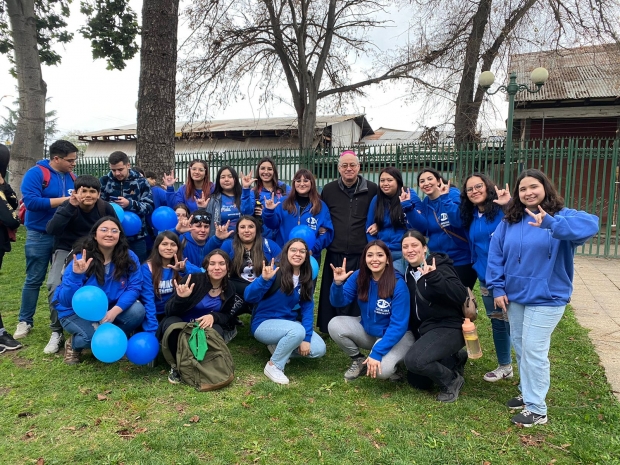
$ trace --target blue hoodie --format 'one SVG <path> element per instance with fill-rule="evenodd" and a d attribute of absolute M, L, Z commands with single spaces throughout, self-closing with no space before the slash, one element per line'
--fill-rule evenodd
<path fill-rule="evenodd" d="M 40 160 L 35 164 L 45 167 L 50 171 L 50 179 L 47 187 L 43 190 L 43 171 L 37 166 L 30 168 L 23 177 L 21 188 L 24 203 L 27 209 L 25 219 L 25 225 L 27 229 L 36 231 L 46 233 L 46 225 L 53 218 L 56 208 L 51 207 L 50 199 L 66 197 L 70 196 L 74 188 L 74 183 L 73 179 L 69 173 L 61 173 L 54 170 L 50 165 L 50 160 Z"/>
<path fill-rule="evenodd" d="M 391 251 L 396 251 L 401 252 L 401 240 L 404 234 L 408 229 L 406 225 L 403 227 L 394 227 L 391 222 L 389 208 L 384 208 L 383 226 L 376 235 L 366 234 L 368 242 L 379 239 L 384 242 Z M 375 223 L 375 214 L 377 206 L 378 197 L 376 194 L 371 201 L 367 215 L 366 226 L 366 230 L 373 224 Z M 400 203 L 404 213 L 414 207 L 413 202 L 409 201 Z M 410 188 L 410 192 L 412 195 L 412 201 L 414 198 L 415 192 Z M 421 203 L 418 198 L 418 203 Z"/>
<path fill-rule="evenodd" d="M 139 299 L 142 282 L 142 274 L 139 261 L 136 255 L 132 251 L 128 251 L 135 265 L 135 269 L 129 276 L 123 277 L 119 282 L 113 278 L 114 272 L 114 265 L 110 264 L 109 271 L 105 275 L 104 282 L 101 286 L 94 275 L 89 277 L 85 274 L 77 274 L 73 272 L 73 260 L 68 264 L 63 274 L 62 281 L 56 290 L 53 299 L 59 318 L 63 318 L 71 315 L 75 313 L 72 307 L 72 298 L 76 291 L 84 286 L 94 286 L 103 290 L 107 296 L 108 300 L 108 310 L 115 306 L 119 306 L 124 312 Z M 150 329 L 154 332 L 157 326 L 157 322 L 155 319 L 154 323 L 155 327 Z M 76 254 L 78 258 L 81 258 L 82 254 Z M 148 326 L 146 319 L 144 325 Z M 145 331 L 150 331 L 145 327 Z"/>
<path fill-rule="evenodd" d="M 574 270 L 574 252 L 576 247 L 584 243 L 599 230 L 599 220 L 597 216 L 581 211 L 564 208 L 553 216 L 546 214 L 539 228 L 528 224 L 533 219 L 525 213 L 520 223 L 512 224 L 502 221 L 497 228 L 491 240 L 486 277 L 487 287 L 493 291 L 494 297 L 507 296 L 508 301 L 531 306 L 563 306 L 567 304 L 571 295 Z"/>
<path fill-rule="evenodd" d="M 332 284 L 330 290 L 330 303 L 335 307 L 343 307 L 355 301 L 359 304 L 361 312 L 361 324 L 367 334 L 382 339 L 375 343 L 369 356 L 374 359 L 380 361 L 402 338 L 408 329 L 410 310 L 410 299 L 408 287 L 401 275 L 396 273 L 396 285 L 393 296 L 387 299 L 378 299 L 378 284 L 371 278 L 368 299 L 367 303 L 358 299 L 357 279 L 359 274 L 359 270 L 353 273 L 342 285 Z"/>
<path fill-rule="evenodd" d="M 198 245 L 191 235 L 191 232 L 187 232 L 179 236 L 180 240 L 184 243 L 183 258 L 187 258 L 189 262 L 199 267 L 201 266 L 205 256 L 213 250 L 214 250 L 222 246 L 223 241 L 215 236 L 209 237 L 203 246 Z"/>
<path fill-rule="evenodd" d="M 467 233 L 462 227 L 460 216 L 460 191 L 456 188 L 452 187 L 448 193 L 431 200 L 427 195 L 421 203 L 416 193 L 412 191 L 411 198 L 416 206 L 406 212 L 407 219 L 411 227 L 418 230 L 429 238 L 428 247 L 430 252 L 445 253 L 453 260 L 455 266 L 467 265 L 471 263 L 470 247 L 467 238 Z M 446 233 L 442 227 L 451 232 L 459 237 Z"/>
<path fill-rule="evenodd" d="M 488 221 L 486 215 L 479 216 L 478 208 L 474 208 L 473 216 L 473 220 L 469 227 L 468 236 L 473 267 L 476 272 L 481 283 L 484 285 L 487 266 L 490 243 L 493 235 L 497 227 L 500 223 L 504 216 L 503 212 L 500 208 L 492 222 Z"/>
<path fill-rule="evenodd" d="M 268 228 L 277 230 L 275 242 L 281 247 L 289 240 L 289 235 L 292 229 L 299 225 L 309 226 L 316 234 L 316 241 L 311 250 L 314 257 L 320 257 L 321 251 L 325 248 L 332 242 L 334 235 L 334 230 L 328 206 L 321 200 L 321 211 L 315 216 L 311 213 L 312 205 L 310 202 L 302 211 L 298 203 L 295 203 L 296 212 L 292 214 L 283 209 L 281 202 L 273 211 L 267 208 L 263 209 L 263 219 L 264 223 Z M 327 230 L 324 234 L 320 235 L 318 230 L 322 227 Z"/>
<path fill-rule="evenodd" d="M 263 296 L 268 292 L 275 279 L 275 275 L 268 282 L 261 276 L 256 279 L 246 287 L 244 294 L 244 300 L 249 303 L 257 303 L 252 315 L 251 324 L 250 328 L 253 335 L 260 324 L 264 321 L 271 319 L 277 319 L 291 321 L 298 321 L 301 315 L 301 322 L 306 332 L 304 342 L 310 342 L 313 333 L 314 311 L 314 300 L 304 301 L 300 301 L 300 285 L 296 286 L 290 295 L 284 294 L 281 289 L 270 296 L 263 300 Z M 300 309 L 296 309 L 297 304 L 299 303 Z"/>
<path fill-rule="evenodd" d="M 168 206 L 172 208 L 180 203 L 186 205 L 191 213 L 199 208 L 196 203 L 195 199 L 202 197 L 202 190 L 195 190 L 195 194 L 194 198 L 187 199 L 185 195 L 186 191 L 186 184 L 182 184 L 179 188 L 175 193 L 173 186 L 168 186 L 166 192 L 166 198 Z M 212 194 L 215 188 L 215 184 L 211 182 L 210 189 L 210 194 Z"/>
<path fill-rule="evenodd" d="M 266 263 L 270 262 L 274 258 L 278 258 L 281 252 L 281 249 L 279 245 L 270 239 L 262 238 L 263 242 L 263 251 L 265 258 Z M 234 259 L 233 238 L 224 241 L 220 248 L 228 254 L 231 261 Z"/>
<path fill-rule="evenodd" d="M 274 202 L 283 202 L 291 191 L 291 187 L 286 184 L 282 182 L 279 182 L 278 185 L 283 192 L 275 195 Z M 263 189 L 258 192 L 258 197 L 256 190 L 253 191 L 256 199 L 261 203 L 263 207 L 263 212 L 266 208 L 265 205 L 266 199 L 270 199 L 272 195 L 271 191 L 265 190 L 267 189 Z M 277 234 L 277 230 L 268 228 L 267 226 L 263 224 L 262 232 L 262 236 L 275 241 Z"/>

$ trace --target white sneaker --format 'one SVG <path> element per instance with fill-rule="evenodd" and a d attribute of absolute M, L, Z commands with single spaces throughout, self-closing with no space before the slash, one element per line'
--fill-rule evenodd
<path fill-rule="evenodd" d="M 509 379 L 513 378 L 514 374 L 513 373 L 513 369 L 512 365 L 501 366 L 501 365 L 494 370 L 486 373 L 483 377 L 484 380 L 488 382 L 496 382 L 503 379 Z"/>
<path fill-rule="evenodd" d="M 281 385 L 289 384 L 289 380 L 282 370 L 281 370 L 276 366 L 269 363 L 268 361 L 264 369 L 264 373 L 269 379 L 278 384 L 283 384 Z"/>
<path fill-rule="evenodd" d="M 64 342 L 64 338 L 62 333 L 53 332 L 48 343 L 44 349 L 44 354 L 52 354 L 57 353 Z"/>
<path fill-rule="evenodd" d="M 20 321 L 17 326 L 16 330 L 13 335 L 14 340 L 15 339 L 19 339 L 23 338 L 31 331 L 32 327 L 32 325 L 22 321 Z"/>

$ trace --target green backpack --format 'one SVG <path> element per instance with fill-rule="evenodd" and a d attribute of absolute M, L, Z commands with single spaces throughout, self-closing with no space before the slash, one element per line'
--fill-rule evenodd
<path fill-rule="evenodd" d="M 182 381 L 201 392 L 215 390 L 225 387 L 234 380 L 234 362 L 230 352 L 222 337 L 212 328 L 200 329 L 197 323 L 189 323 L 179 322 L 168 327 L 162 339 L 162 352 L 167 362 L 171 365 L 176 365 Z M 173 356 L 168 346 L 167 342 L 171 332 L 180 329 L 177 353 Z"/>

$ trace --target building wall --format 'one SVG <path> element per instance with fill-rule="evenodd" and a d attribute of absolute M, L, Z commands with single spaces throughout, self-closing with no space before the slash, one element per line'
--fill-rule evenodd
<path fill-rule="evenodd" d="M 613 138 L 618 136 L 619 121 L 619 117 L 608 117 L 606 118 L 588 118 L 526 119 L 525 140 L 571 137 Z"/>

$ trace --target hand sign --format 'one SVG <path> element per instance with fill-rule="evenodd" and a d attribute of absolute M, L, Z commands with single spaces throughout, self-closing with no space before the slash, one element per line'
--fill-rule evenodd
<path fill-rule="evenodd" d="M 182 272 L 184 271 L 186 266 L 187 258 L 181 261 L 179 261 L 175 253 L 174 258 L 174 265 L 170 264 L 167 265 L 167 268 L 174 270 L 178 272 Z"/>
<path fill-rule="evenodd" d="M 403 187 L 401 195 L 399 196 L 400 200 L 401 203 L 407 201 L 409 201 L 411 198 L 410 192 L 408 188 Z"/>
<path fill-rule="evenodd" d="M 77 274 L 84 274 L 88 270 L 89 266 L 93 260 L 93 256 L 86 261 L 86 251 L 87 250 L 83 249 L 82 256 L 79 260 L 74 253 L 73 266 L 73 272 Z"/>
<path fill-rule="evenodd" d="M 270 210 L 274 210 L 280 203 L 281 202 L 274 203 L 273 197 L 274 197 L 273 191 L 270 197 L 265 199 L 265 207 Z"/>
<path fill-rule="evenodd" d="M 273 257 L 270 265 L 266 265 L 264 260 L 263 259 L 262 278 L 266 281 L 268 281 L 273 278 L 273 277 L 279 269 L 279 267 L 274 268 L 275 264 L 275 260 Z"/>
<path fill-rule="evenodd" d="M 174 169 L 168 174 L 164 173 L 163 178 L 163 182 L 165 186 L 174 186 L 174 185 L 177 181 L 176 177 L 174 175 Z"/>
<path fill-rule="evenodd" d="M 436 268 L 435 257 L 433 257 L 432 263 L 431 265 L 425 264 L 425 266 L 423 267 L 418 267 L 418 269 L 421 273 L 423 275 L 429 274 L 431 272 L 436 270 Z"/>
<path fill-rule="evenodd" d="M 203 190 L 201 197 L 197 198 L 196 199 L 196 203 L 199 209 L 205 209 L 207 206 L 210 200 L 210 198 L 205 198 L 205 193 Z"/>
<path fill-rule="evenodd" d="M 227 239 L 232 235 L 234 234 L 234 231 L 228 231 L 228 229 L 230 225 L 230 219 L 226 224 L 222 225 L 216 225 L 215 228 L 215 236 L 219 239 L 223 241 Z"/>
<path fill-rule="evenodd" d="M 495 188 L 497 195 L 497 199 L 492 201 L 495 203 L 503 206 L 507 204 L 511 199 L 511 197 L 508 183 L 506 183 L 506 185 L 505 189 L 499 189 L 496 185 Z"/>
<path fill-rule="evenodd" d="M 530 216 L 536 221 L 532 222 L 528 222 L 528 224 L 533 226 L 536 227 L 540 227 L 542 223 L 543 220 L 547 214 L 546 213 L 540 205 L 538 207 L 539 213 L 535 214 L 528 209 L 525 210 L 529 216 Z"/>
<path fill-rule="evenodd" d="M 192 283 L 190 287 L 188 284 L 191 280 L 191 273 L 187 278 L 184 284 L 178 284 L 175 279 L 174 281 L 173 279 L 173 284 L 176 290 L 178 296 L 182 298 L 185 298 L 190 296 L 193 290 L 195 283 Z"/>
<path fill-rule="evenodd" d="M 346 258 L 345 258 L 341 267 L 336 267 L 332 264 L 329 266 L 333 269 L 334 281 L 337 285 L 341 285 L 350 275 L 354 273 L 354 270 L 347 272 L 346 269 Z"/>
<path fill-rule="evenodd" d="M 250 188 L 252 184 L 252 183 L 256 181 L 256 178 L 253 178 L 253 170 L 251 170 L 249 174 L 247 176 L 242 173 L 240 173 L 243 188 Z"/>
<path fill-rule="evenodd" d="M 442 183 L 441 187 L 439 187 L 440 191 L 440 195 L 446 194 L 450 191 L 451 183 L 449 180 L 447 183 Z"/>
<path fill-rule="evenodd" d="M 178 233 L 178 234 L 182 234 L 191 230 L 191 222 L 193 218 L 193 215 L 191 215 L 190 218 L 186 218 L 180 217 L 177 224 L 176 228 L 175 228 Z"/>

